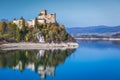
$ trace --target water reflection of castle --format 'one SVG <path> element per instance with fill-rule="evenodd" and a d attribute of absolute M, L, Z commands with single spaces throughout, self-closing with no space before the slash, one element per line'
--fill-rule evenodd
<path fill-rule="evenodd" d="M 45 78 L 46 74 L 52 76 L 54 76 L 55 71 L 55 67 L 53 66 L 45 66 L 47 67 L 40 65 L 42 66 L 38 66 L 36 70 L 35 68 L 36 68 L 34 63 L 27 63 L 29 64 L 25 65 L 25 68 L 29 69 L 33 71 L 37 70 L 38 74 L 40 74 L 41 78 Z M 45 55 L 45 50 L 39 50 L 39 51 L 36 56 L 37 59 L 41 58 L 39 57 L 44 57 Z M 23 65 L 21 61 L 19 61 L 19 63 L 14 67 L 12 68 L 15 69 L 23 70 L 22 64 Z"/>
<path fill-rule="evenodd" d="M 37 72 L 38 72 L 39 75 L 40 73 L 41 78 L 45 78 L 46 74 L 52 76 L 54 76 L 55 71 L 55 67 L 51 66 L 53 67 L 47 66 L 45 67 L 41 65 L 42 66 L 38 66 Z M 34 63 L 30 63 L 24 67 L 33 71 L 37 70 L 35 68 L 35 67 Z M 18 65 L 17 65 L 14 67 L 12 68 L 15 69 L 22 70 L 22 65 L 23 65 L 21 61 L 19 61 Z"/>
<path fill-rule="evenodd" d="M 47 76 L 45 75 L 55 76 L 55 70 L 56 66 L 62 63 L 64 63 L 65 59 L 72 53 L 73 53 L 74 50 L 53 50 L 55 51 L 51 50 L 42 50 L 36 51 L 38 50 L 30 51 L 25 50 L 25 51 L 0 51 L 0 67 L 4 67 L 3 68 L 7 66 L 14 69 L 14 70 L 18 69 L 16 70 L 24 71 L 24 69 L 29 69 L 38 73 L 41 77 L 41 78 L 45 78 Z M 5 62 L 7 63 L 4 63 Z"/>

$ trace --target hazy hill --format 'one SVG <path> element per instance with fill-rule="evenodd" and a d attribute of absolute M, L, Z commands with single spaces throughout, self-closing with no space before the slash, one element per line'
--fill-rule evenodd
<path fill-rule="evenodd" d="M 120 26 L 116 26 L 112 27 L 106 26 L 100 25 L 102 26 L 96 26 L 84 27 L 80 27 L 68 28 L 66 29 L 68 33 L 73 34 L 80 34 L 80 33 L 84 34 L 89 33 L 100 33 L 98 34 L 103 33 L 111 33 L 120 32 Z"/>

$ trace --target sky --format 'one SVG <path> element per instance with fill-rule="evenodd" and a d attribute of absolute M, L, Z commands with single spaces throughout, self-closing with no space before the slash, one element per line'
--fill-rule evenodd
<path fill-rule="evenodd" d="M 14 20 L 12 19 L 15 18 L 20 19 L 18 18 L 23 17 L 27 20 L 32 19 L 36 17 L 37 17 L 40 12 L 40 10 L 46 9 L 48 13 L 56 13 L 57 15 L 57 20 L 59 24 L 63 24 L 67 27 L 80 27 L 95 26 L 100 25 L 115 26 L 120 25 L 120 0 L 0 0 L 0 19 L 4 19 L 3 18 L 10 20 Z"/>

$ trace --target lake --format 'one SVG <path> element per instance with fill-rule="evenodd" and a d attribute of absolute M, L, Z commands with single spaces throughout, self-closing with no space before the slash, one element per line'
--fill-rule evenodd
<path fill-rule="evenodd" d="M 71 49 L 63 50 L 23 50 L 5 51 L 1 50 L 0 53 L 0 80 L 45 80 L 43 79 L 48 80 L 120 80 L 120 47 L 119 42 L 99 41 L 78 41 L 79 45 L 79 47 L 75 50 L 76 49 L 69 50 Z"/>

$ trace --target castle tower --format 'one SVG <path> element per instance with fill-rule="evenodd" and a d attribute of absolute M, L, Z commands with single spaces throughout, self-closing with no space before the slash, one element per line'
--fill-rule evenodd
<path fill-rule="evenodd" d="M 45 20 L 46 18 L 46 23 L 56 23 L 56 14 L 54 13 L 50 14 L 47 14 Z"/>
<path fill-rule="evenodd" d="M 49 14 L 48 15 L 46 10 L 41 10 L 41 11 L 37 18 L 39 23 L 56 23 L 56 14 L 55 13 Z"/>
<path fill-rule="evenodd" d="M 41 10 L 40 15 L 39 13 L 38 19 L 43 19 L 41 20 L 45 19 L 46 14 L 47 16 L 47 11 L 45 10 Z"/>
<path fill-rule="evenodd" d="M 41 10 L 40 15 L 47 15 L 47 11 L 45 10 Z"/>
<path fill-rule="evenodd" d="M 52 22 L 55 23 L 56 23 L 56 14 L 55 12 L 52 16 Z"/>

